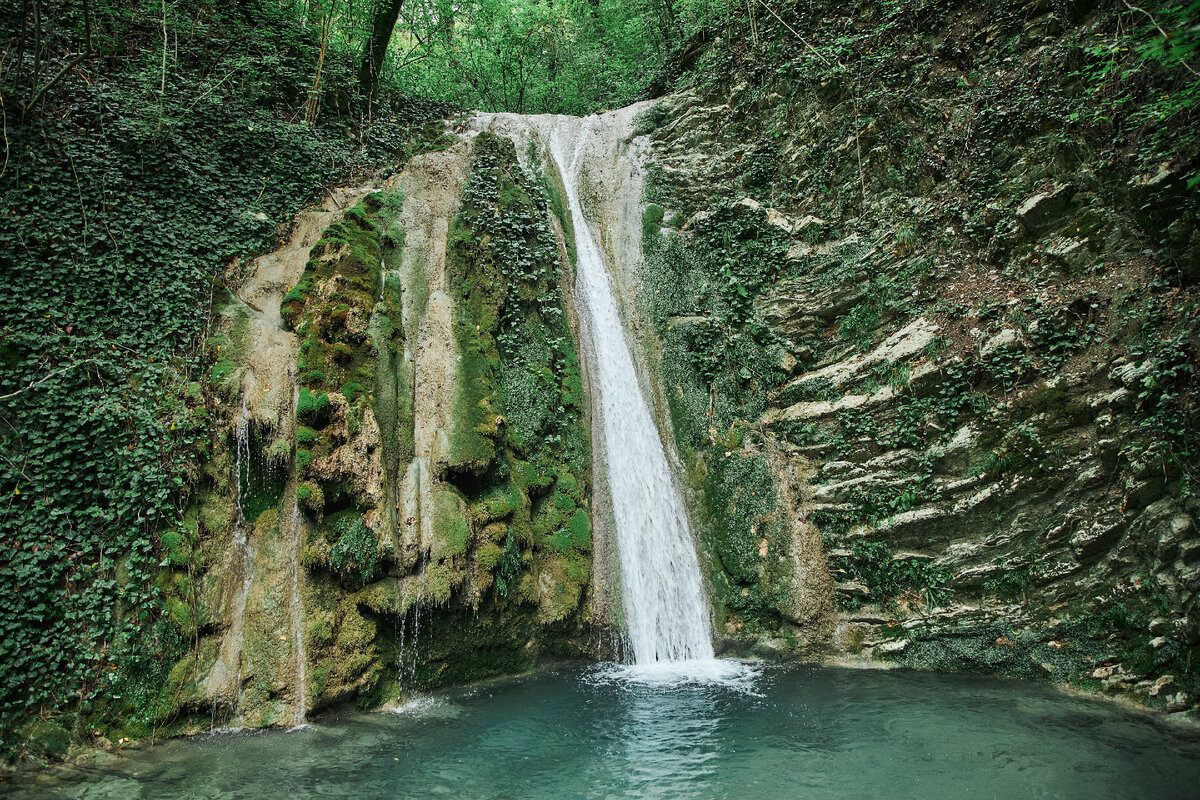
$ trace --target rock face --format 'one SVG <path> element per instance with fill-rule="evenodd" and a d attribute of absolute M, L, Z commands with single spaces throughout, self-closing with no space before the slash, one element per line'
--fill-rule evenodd
<path fill-rule="evenodd" d="M 1066 134 L 1089 159 L 1054 157 L 1062 138 L 1021 101 L 976 104 L 982 75 L 998 75 L 1015 97 L 1079 96 L 1079 79 L 1052 73 L 1052 61 L 1113 22 L 1103 11 L 1083 12 L 1064 33 L 1055 12 L 948 4 L 912 22 L 916 31 L 898 41 L 885 12 L 814 7 L 809 15 L 815 41 L 834 39 L 839 26 L 853 25 L 862 57 L 888 58 L 908 45 L 904 77 L 859 78 L 804 56 L 765 72 L 721 44 L 705 58 L 725 65 L 722 78 L 702 63 L 689 91 L 665 98 L 643 126 L 651 146 L 641 292 L 681 448 L 688 455 L 727 646 L 749 648 L 759 639 L 792 638 L 793 650 L 857 654 L 913 666 L 1002 672 L 1131 693 L 1145 702 L 1178 710 L 1197 697 L 1200 567 L 1195 524 L 1197 301 L 1186 268 L 1196 256 L 1192 239 L 1168 227 L 1196 229 L 1196 199 L 1172 192 L 1168 167 L 1149 173 L 1093 130 Z M 1102 155 L 1113 168 L 1101 175 L 1087 166 Z M 1148 217 L 1138 192 L 1164 206 Z M 911 80 L 919 98 L 897 88 Z"/>
<path fill-rule="evenodd" d="M 511 140 L 484 133 L 411 160 L 400 174 L 381 187 L 339 193 L 325 210 L 302 217 L 285 248 L 256 260 L 210 344 L 221 364 L 212 384 L 218 431 L 192 518 L 201 547 L 179 565 L 196 584 L 195 651 L 179 662 L 163 692 L 162 716 L 179 731 L 216 724 L 293 725 L 325 706 L 350 701 L 373 707 L 411 690 L 529 669 L 541 655 L 600 655 L 609 618 L 592 603 L 591 468 L 585 397 L 568 296 L 561 289 L 571 265 L 539 174 L 521 169 Z"/>

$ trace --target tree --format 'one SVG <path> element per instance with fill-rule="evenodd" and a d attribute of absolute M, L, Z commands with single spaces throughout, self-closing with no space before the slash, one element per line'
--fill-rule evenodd
<path fill-rule="evenodd" d="M 360 88 L 365 96 L 374 97 L 378 87 L 379 78 L 396 23 L 403 5 L 403 0 L 378 0 L 372 18 L 371 31 L 364 45 L 363 54 L 359 75 Z"/>

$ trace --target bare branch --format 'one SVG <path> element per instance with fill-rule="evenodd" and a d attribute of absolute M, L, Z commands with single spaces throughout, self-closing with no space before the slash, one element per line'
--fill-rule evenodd
<path fill-rule="evenodd" d="M 824 63 L 828 65 L 831 63 L 793 28 L 785 21 L 763 0 L 759 0 L 759 3 L 773 16 L 782 24 L 800 41 L 820 59 Z"/>
<path fill-rule="evenodd" d="M 0 395 L 0 400 L 6 400 L 16 396 L 49 380 L 57 375 L 88 363 L 101 363 L 98 359 L 93 358 L 73 363 L 49 373 L 39 380 L 33 382 L 20 389 L 5 395 Z"/>
<path fill-rule="evenodd" d="M 1162 36 L 1165 44 L 1170 38 L 1170 36 L 1150 13 L 1142 8 L 1131 5 L 1127 0 L 1123 0 L 1124 5 L 1131 11 L 1139 12 L 1145 15 Z M 1200 74 L 1188 64 L 1184 60 L 1180 59 L 1178 63 L 1195 76 L 1200 77 Z"/>
<path fill-rule="evenodd" d="M 29 102 L 23 107 L 23 115 L 28 115 L 35 107 L 47 90 L 50 88 L 69 72 L 85 60 L 93 56 L 86 52 L 78 55 L 73 58 L 52 78 L 35 91 Z"/>

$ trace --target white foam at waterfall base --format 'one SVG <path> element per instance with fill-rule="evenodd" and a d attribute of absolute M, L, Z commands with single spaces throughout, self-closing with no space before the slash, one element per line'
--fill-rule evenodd
<path fill-rule="evenodd" d="M 683 661 L 663 661 L 645 664 L 621 664 L 609 663 L 598 665 L 590 671 L 589 678 L 593 683 L 609 683 L 628 686 L 642 686 L 658 689 L 667 689 L 687 687 L 713 687 L 755 696 L 761 696 L 758 680 L 762 673 L 761 663 L 728 659 L 709 658 Z"/>
<path fill-rule="evenodd" d="M 453 719 L 461 716 L 462 712 L 461 708 L 442 697 L 425 695 L 418 695 L 411 698 L 389 710 L 393 715 L 420 718 Z"/>
<path fill-rule="evenodd" d="M 582 300 L 595 363 L 591 384 L 597 388 L 603 431 L 605 460 L 615 523 L 628 637 L 637 666 L 673 664 L 660 670 L 678 675 L 698 667 L 703 674 L 715 663 L 710 639 L 708 610 L 698 563 L 682 499 L 675 484 L 659 432 L 641 389 L 602 253 L 596 243 L 581 208 L 578 187 L 582 159 L 586 158 L 591 128 L 600 118 L 554 117 L 544 132 L 552 156 L 560 168 L 574 229 L 577 254 L 577 299 Z"/>

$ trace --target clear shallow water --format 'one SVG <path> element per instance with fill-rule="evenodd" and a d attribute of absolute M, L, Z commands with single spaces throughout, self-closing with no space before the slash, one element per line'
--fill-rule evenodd
<path fill-rule="evenodd" d="M 1200 734 L 1098 700 L 1069 696 L 1039 685 L 966 676 L 794 666 L 701 671 L 699 678 L 681 683 L 660 672 L 610 667 L 567 668 L 418 699 L 399 711 L 322 720 L 302 730 L 228 733 L 171 741 L 59 777 L 56 783 L 29 780 L 8 788 L 17 798 L 432 798 L 739 798 L 800 800 L 874 798 L 1195 798 L 1200 790 Z"/>

